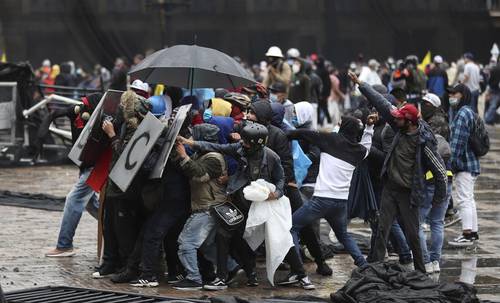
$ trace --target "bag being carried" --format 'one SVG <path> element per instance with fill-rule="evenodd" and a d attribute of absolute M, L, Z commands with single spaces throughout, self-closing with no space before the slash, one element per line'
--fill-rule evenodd
<path fill-rule="evenodd" d="M 471 131 L 469 139 L 469 143 L 474 153 L 477 157 L 481 157 L 487 154 L 490 148 L 490 142 L 488 132 L 486 129 L 484 122 L 476 112 L 474 115 L 473 127 Z"/>
<path fill-rule="evenodd" d="M 211 210 L 212 214 L 217 221 L 228 230 L 232 230 L 236 229 L 238 225 L 244 221 L 244 214 L 232 203 L 226 200 L 226 202 L 213 206 Z"/>

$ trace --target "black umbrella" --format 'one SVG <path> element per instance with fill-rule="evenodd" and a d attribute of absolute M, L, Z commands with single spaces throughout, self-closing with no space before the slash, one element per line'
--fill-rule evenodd
<path fill-rule="evenodd" d="M 217 50 L 193 45 L 178 45 L 160 50 L 148 56 L 140 63 L 129 72 L 131 79 L 138 79 L 150 83 L 162 83 L 169 86 L 174 86 L 184 88 L 234 88 L 242 86 L 247 86 L 255 83 L 252 76 L 235 60 L 229 56 Z"/>

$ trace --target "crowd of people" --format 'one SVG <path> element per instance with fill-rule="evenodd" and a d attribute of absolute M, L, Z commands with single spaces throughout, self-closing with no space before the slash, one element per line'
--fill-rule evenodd
<path fill-rule="evenodd" d="M 279 285 L 300 284 L 306 291 L 315 287 L 304 268 L 304 249 L 308 250 L 316 265 L 316 272 L 326 277 L 334 272 L 325 261 L 318 229 L 319 219 L 324 218 L 358 267 L 385 260 L 388 250 L 396 252 L 402 265 L 428 274 L 439 272 L 445 225 L 462 221 L 462 233 L 449 241 L 449 245 L 461 247 L 472 246 L 480 239 L 473 184 L 480 173 L 479 157 L 484 155 L 484 142 L 472 139 L 485 137 L 476 126 L 482 122 L 477 114 L 479 97 L 486 88 L 489 102 L 484 116 L 486 123 L 495 124 L 500 95 L 500 70 L 496 60 L 483 69 L 479 67 L 470 53 L 464 54 L 464 65 L 447 65 L 439 55 L 426 68 L 420 69 L 415 55 L 396 62 L 391 59 L 381 65 L 373 59 L 364 64 L 361 56 L 345 70 L 340 70 L 316 53 L 302 58 L 298 49 L 289 49 L 285 56 L 279 47 L 273 46 L 265 53 L 266 61 L 250 68 L 258 82 L 254 85 L 232 89 L 196 89 L 194 95 L 183 89 L 135 80 L 128 86 L 126 76 L 112 82 L 115 88 L 124 90 L 115 119 L 103 119 L 102 129 L 112 150 L 110 168 L 114 165 L 144 117 L 150 112 L 164 123 L 165 129 L 127 190 L 123 192 L 110 178 L 101 192 L 104 212 L 103 226 L 104 244 L 102 262 L 91 276 L 140 287 L 157 287 L 167 267 L 167 282 L 177 289 L 225 290 L 241 272 L 246 274 L 248 287 L 257 286 L 260 280 L 256 272 L 256 251 L 249 246 L 250 239 L 248 227 L 260 202 L 287 207 L 273 209 L 291 225 L 278 237 L 289 241 L 285 247 L 279 247 L 284 267 L 290 270 L 286 278 L 275 282 Z M 73 239 L 80 218 L 86 207 L 95 216 L 99 204 L 96 192 L 87 182 L 94 169 L 93 165 L 82 165 L 80 169 L 80 178 L 67 197 L 56 248 L 47 253 L 46 257 L 66 257 L 75 255 Z M 179 107 L 186 104 L 192 105 L 160 179 L 148 179 L 149 174 L 166 140 L 165 136 Z M 360 211 L 372 230 L 370 253 L 365 257 L 348 230 L 348 222 L 354 217 L 349 206 L 363 207 L 371 203 L 356 203 L 355 199 L 371 199 L 356 194 L 369 191 L 375 207 Z M 67 109 L 66 114 L 72 122 L 73 141 L 77 137 L 103 95 L 98 92 L 82 98 L 83 105 Z M 368 180 L 361 184 L 352 180 L 364 177 Z M 265 249 L 276 246 L 265 242 Z M 125 70 L 124 66 L 114 66 L 118 70 Z M 430 240 L 425 230 L 430 229 Z"/>

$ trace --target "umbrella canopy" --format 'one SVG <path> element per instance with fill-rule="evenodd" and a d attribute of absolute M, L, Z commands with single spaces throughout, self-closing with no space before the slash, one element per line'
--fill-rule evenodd
<path fill-rule="evenodd" d="M 229 56 L 217 50 L 193 45 L 177 45 L 172 47 L 163 49 L 156 52 L 147 57 L 140 63 L 133 68 L 129 73 L 132 80 L 137 79 L 150 83 L 162 83 L 166 85 L 184 88 L 234 88 L 242 86 L 247 86 L 255 83 L 252 76 L 235 60 Z"/>

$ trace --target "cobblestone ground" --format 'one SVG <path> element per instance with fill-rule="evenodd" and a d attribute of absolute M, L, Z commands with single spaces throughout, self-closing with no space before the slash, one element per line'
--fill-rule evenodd
<path fill-rule="evenodd" d="M 7 206 L 0 206 L 0 283 L 6 291 L 49 285 L 62 285 L 135 292 L 142 292 L 146 294 L 197 298 L 204 296 L 214 296 L 212 292 L 191 292 L 177 291 L 164 284 L 154 289 L 138 289 L 123 285 L 117 286 L 106 280 L 94 280 L 90 278 L 93 267 L 97 264 L 96 249 L 96 222 L 88 213 L 84 214 L 75 236 L 77 255 L 71 258 L 57 259 L 44 258 L 44 253 L 55 245 L 60 221 L 62 213 Z M 500 300 L 500 207 L 498 196 L 500 192 L 500 131 L 491 129 L 493 150 L 482 160 L 482 173 L 476 185 L 476 193 L 481 239 L 479 247 L 476 252 L 455 249 L 445 246 L 443 251 L 441 281 L 463 281 L 476 284 L 481 299 Z M 274 296 L 291 297 L 305 294 L 328 298 L 329 294 L 339 289 L 348 279 L 353 268 L 352 259 L 347 255 L 341 254 L 328 261 L 334 272 L 333 277 L 324 278 L 314 274 L 315 266 L 309 263 L 306 267 L 318 289 L 305 293 L 302 289 L 295 287 L 275 288 L 265 281 L 265 264 L 259 261 L 258 268 L 262 283 L 258 288 L 232 287 L 216 295 L 238 295 L 244 297 L 269 297 Z M 77 178 L 77 169 L 69 165 L 59 167 L 41 167 L 6 169 L 0 169 L 0 190 L 9 190 L 19 192 L 41 193 L 64 196 Z M 349 231 L 361 234 L 368 234 L 369 230 L 361 223 L 352 223 Z M 446 241 L 460 233 L 460 223 L 446 230 Z M 278 277 L 287 273 L 277 272 Z"/>

